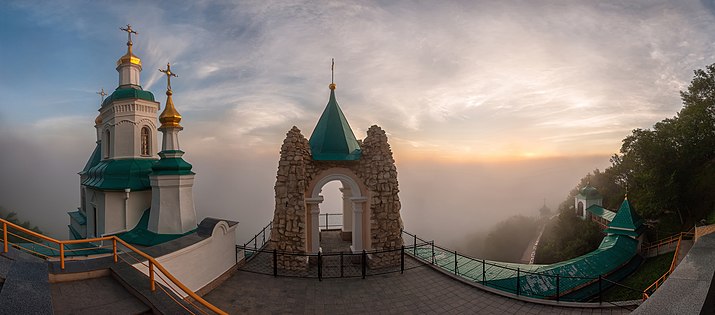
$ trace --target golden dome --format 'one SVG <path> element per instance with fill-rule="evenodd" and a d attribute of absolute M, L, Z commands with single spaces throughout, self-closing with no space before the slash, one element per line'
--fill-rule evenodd
<path fill-rule="evenodd" d="M 95 125 L 99 125 L 102 124 L 103 120 L 102 121 L 101 113 L 96 117 L 95 121 Z"/>
<path fill-rule="evenodd" d="M 140 58 L 139 58 L 132 53 L 132 46 L 131 42 L 129 43 L 128 44 L 128 50 L 126 54 L 120 58 L 117 62 L 117 66 L 127 63 L 134 64 L 141 66 L 141 62 Z"/>
<path fill-rule="evenodd" d="M 171 90 L 167 90 L 166 94 L 167 98 L 166 105 L 163 111 L 159 117 L 159 120 L 161 124 L 161 128 L 172 128 L 176 127 L 181 128 L 180 123 L 182 116 L 178 112 L 175 107 L 171 95 L 173 94 Z"/>

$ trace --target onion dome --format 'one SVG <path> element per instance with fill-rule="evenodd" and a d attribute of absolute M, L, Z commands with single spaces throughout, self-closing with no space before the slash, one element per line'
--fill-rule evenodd
<path fill-rule="evenodd" d="M 182 117 L 176 109 L 173 102 L 172 97 L 173 92 L 169 89 L 166 93 L 167 97 L 166 105 L 163 111 L 159 117 L 159 120 L 161 124 L 161 128 L 181 128 L 180 123 Z"/>
<path fill-rule="evenodd" d="M 95 125 L 99 125 L 102 124 L 103 121 L 100 113 L 96 118 L 95 121 Z"/>
<path fill-rule="evenodd" d="M 123 31 L 128 33 L 127 49 L 127 53 L 118 59 L 117 66 L 124 64 L 135 64 L 141 67 L 141 61 L 138 57 L 133 54 L 132 49 L 133 43 L 131 39 L 131 34 L 137 34 L 137 32 L 132 29 L 130 25 L 125 28 L 119 28 Z"/>
<path fill-rule="evenodd" d="M 589 182 L 588 184 L 579 191 L 579 195 L 584 198 L 587 199 L 597 199 L 602 198 L 602 197 L 596 188 L 592 187 Z"/>

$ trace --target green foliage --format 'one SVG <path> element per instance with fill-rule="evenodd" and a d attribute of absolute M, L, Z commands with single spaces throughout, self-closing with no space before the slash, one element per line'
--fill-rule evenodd
<path fill-rule="evenodd" d="M 520 215 L 516 215 L 498 223 L 487 235 L 484 240 L 483 251 L 483 257 L 486 259 L 510 262 L 518 262 L 532 239 L 536 237 L 538 226 L 537 220 L 533 218 Z"/>
<path fill-rule="evenodd" d="M 646 259 L 644 263 L 632 274 L 619 283 L 633 289 L 624 288 L 619 286 L 615 286 L 607 290 L 603 294 L 603 301 L 610 301 L 638 300 L 642 298 L 642 292 L 664 274 L 667 272 L 671 265 L 674 253 L 673 252 Z"/>
<path fill-rule="evenodd" d="M 21 226 L 34 232 L 42 234 L 42 232 L 37 226 L 33 226 L 29 221 L 20 222 L 16 212 L 9 212 L 1 206 L 0 208 L 0 217 L 10 222 Z M 21 232 L 8 229 L 8 231 L 12 233 L 17 234 L 23 237 L 21 238 L 16 236 L 10 235 L 8 237 L 9 242 L 14 243 L 21 243 L 28 242 L 25 238 L 34 241 L 41 241 L 41 240 Z"/>
<path fill-rule="evenodd" d="M 535 257 L 535 263 L 540 264 L 548 264 L 566 260 L 588 253 L 598 248 L 603 236 L 598 225 L 588 220 L 582 220 L 574 215 L 573 208 L 563 207 L 562 203 L 562 210 L 558 217 L 549 223 L 543 233 L 539 243 Z"/>

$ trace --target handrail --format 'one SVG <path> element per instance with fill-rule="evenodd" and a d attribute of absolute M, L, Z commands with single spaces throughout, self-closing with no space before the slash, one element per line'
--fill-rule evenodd
<path fill-rule="evenodd" d="M 172 275 L 157 261 L 152 257 L 121 239 L 116 236 L 108 236 L 96 238 L 77 240 L 69 240 L 61 241 L 35 232 L 1 218 L 0 219 L 3 225 L 3 252 L 7 254 L 9 241 L 7 236 L 8 226 L 30 235 L 53 243 L 58 244 L 60 252 L 60 266 L 63 271 L 65 267 L 64 247 L 68 244 L 74 244 L 96 242 L 108 240 L 112 240 L 113 256 L 115 264 L 118 260 L 117 251 L 117 243 L 120 243 L 149 261 L 149 274 L 151 291 L 155 291 L 155 284 L 153 266 L 154 266 L 171 280 L 172 283 L 178 287 L 193 299 L 205 307 L 218 314 L 228 314 L 199 296 Z"/>
<path fill-rule="evenodd" d="M 669 269 L 660 277 L 643 291 L 643 301 L 647 300 L 650 296 L 650 293 L 655 292 L 661 284 L 665 282 L 665 281 L 672 273 L 675 269 L 677 265 L 677 262 L 680 248 L 683 238 L 690 236 L 694 236 L 694 232 L 682 232 L 678 234 L 678 239 L 677 243 Z"/>

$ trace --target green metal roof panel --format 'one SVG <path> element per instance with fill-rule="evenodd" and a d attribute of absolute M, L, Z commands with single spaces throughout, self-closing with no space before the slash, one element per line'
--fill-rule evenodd
<path fill-rule="evenodd" d="M 127 188 L 134 190 L 146 190 L 151 189 L 150 183 L 148 175 L 152 172 L 152 166 L 156 163 L 157 159 L 119 159 L 117 160 L 105 160 L 101 161 L 87 172 L 87 178 L 81 183 L 92 188 L 107 190 L 123 190 Z"/>
<path fill-rule="evenodd" d="M 637 231 L 642 226 L 644 221 L 636 212 L 632 210 L 629 201 L 625 198 L 614 218 L 608 226 L 610 228 L 612 227 L 625 229 L 633 231 Z M 614 233 L 619 230 L 615 229 Z"/>
<path fill-rule="evenodd" d="M 88 160 L 82 171 L 79 173 L 80 175 L 84 174 L 89 171 L 92 167 L 96 166 L 101 160 L 101 146 L 99 142 L 98 142 Z"/>
<path fill-rule="evenodd" d="M 361 155 L 361 149 L 347 121 L 336 100 L 334 90 L 331 90 L 330 99 L 315 128 L 309 140 L 312 156 L 314 160 L 328 160 L 335 161 L 358 160 Z"/>
<path fill-rule="evenodd" d="M 184 234 L 159 234 L 148 230 L 148 225 L 150 214 L 150 209 L 146 209 L 140 220 L 134 228 L 130 231 L 118 234 L 116 236 L 129 243 L 144 246 L 152 246 L 167 242 L 195 232 L 196 228 Z"/>
<path fill-rule="evenodd" d="M 86 218 L 84 214 L 83 214 L 78 210 L 79 211 L 68 212 L 69 217 L 70 215 L 71 220 L 76 222 L 80 225 L 85 225 L 86 223 Z"/>
<path fill-rule="evenodd" d="M 172 153 L 179 152 L 183 154 L 183 151 L 177 150 L 172 150 L 168 151 L 163 151 L 159 153 L 161 159 L 156 163 L 152 167 L 152 175 L 185 175 L 196 174 L 191 171 L 192 165 L 184 160 L 180 157 L 173 157 L 167 158 L 166 155 L 168 153 Z"/>
<path fill-rule="evenodd" d="M 605 219 L 609 221 L 609 222 L 612 221 L 616 214 L 615 212 L 611 211 L 600 206 L 595 204 L 590 206 L 586 209 L 586 210 L 594 215 Z"/>
<path fill-rule="evenodd" d="M 104 106 L 116 100 L 125 99 L 141 99 L 151 101 L 155 101 L 154 96 L 150 91 L 146 91 L 141 89 L 142 88 L 137 89 L 133 88 L 118 88 L 103 101 L 102 106 Z"/>

